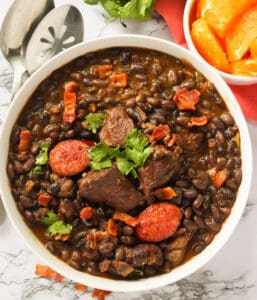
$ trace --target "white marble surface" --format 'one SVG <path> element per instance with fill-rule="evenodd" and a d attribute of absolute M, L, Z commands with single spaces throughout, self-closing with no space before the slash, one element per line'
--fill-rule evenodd
<path fill-rule="evenodd" d="M 192 275 L 176 283 L 157 290 L 152 290 L 140 293 L 113 293 L 106 299 L 129 300 L 141 299 L 154 300 L 209 300 L 213 299 L 218 300 L 253 300 L 257 299 L 257 204 L 256 200 L 257 188 L 257 123 L 248 121 L 249 128 L 252 141 L 254 155 L 254 171 L 252 185 L 247 207 L 244 215 L 230 239 L 224 247 L 208 264 Z M 27 249 L 23 242 L 16 234 L 7 217 L 0 226 L 0 299 L 7 300 L 30 299 L 35 300 L 52 299 L 70 300 L 81 299 L 91 299 L 90 292 L 75 292 L 74 283 L 68 280 L 58 283 L 38 277 L 34 275 L 35 264 L 40 263 L 39 259 Z M 81 10 L 85 19 L 85 35 L 88 40 L 96 37 L 121 33 L 136 33 L 150 35 L 170 40 L 171 34 L 160 16 L 151 21 L 142 23 L 126 21 L 123 26 L 119 20 L 110 23 L 106 23 L 106 16 L 103 10 L 99 7 L 85 5 L 82 0 L 67 1 L 63 0 L 56 0 L 56 5 L 71 3 L 77 5 Z M 4 119 L 10 99 L 10 93 L 12 82 L 12 70 L 0 53 L 0 128 Z M 0 25 L 12 1 L 13 0 L 1 0 Z"/>

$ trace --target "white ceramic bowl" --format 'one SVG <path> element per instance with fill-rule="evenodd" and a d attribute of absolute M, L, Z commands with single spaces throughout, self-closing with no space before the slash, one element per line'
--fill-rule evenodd
<path fill-rule="evenodd" d="M 58 272 L 75 281 L 97 288 L 114 291 L 136 291 L 152 289 L 166 285 L 177 281 L 187 276 L 201 267 L 215 255 L 222 247 L 231 235 L 237 224 L 244 210 L 247 201 L 251 179 L 252 157 L 250 139 L 246 123 L 239 106 L 232 93 L 226 84 L 219 75 L 215 72 L 204 62 L 196 57 L 188 51 L 170 42 L 145 36 L 127 35 L 123 35 L 96 39 L 76 46 L 58 55 L 43 66 L 32 75 L 18 93 L 12 103 L 4 122 L 0 137 L 0 151 L 1 155 L 0 166 L 1 173 L 0 190 L 3 201 L 9 217 L 17 231 L 34 254 L 38 256 L 48 265 Z M 61 67 L 75 58 L 87 53 L 100 49 L 121 46 L 141 47 L 149 49 L 154 49 L 187 60 L 214 84 L 225 101 L 228 107 L 239 127 L 241 137 L 242 153 L 242 169 L 243 175 L 237 198 L 231 213 L 220 231 L 212 242 L 204 251 L 169 273 L 145 279 L 130 281 L 124 281 L 98 277 L 78 271 L 74 269 L 51 254 L 32 233 L 23 220 L 17 208 L 13 197 L 10 190 L 10 186 L 6 170 L 8 156 L 9 142 L 11 131 L 21 111 L 28 100 L 39 84 L 55 70 Z"/>
<path fill-rule="evenodd" d="M 193 8 L 195 3 L 198 0 L 187 0 L 184 11 L 183 18 L 183 28 L 186 41 L 188 48 L 199 57 L 203 60 L 207 62 L 210 66 L 221 75 L 226 82 L 231 84 L 238 85 L 251 85 L 257 83 L 257 77 L 243 76 L 230 74 L 219 70 L 208 63 L 200 54 L 195 46 L 193 41 L 192 40 L 190 32 L 191 26 L 190 25 L 191 12 Z"/>

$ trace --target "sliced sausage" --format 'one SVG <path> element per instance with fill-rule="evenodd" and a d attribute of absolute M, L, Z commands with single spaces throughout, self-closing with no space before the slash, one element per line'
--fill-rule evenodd
<path fill-rule="evenodd" d="M 138 224 L 135 229 L 138 239 L 142 241 L 149 242 L 158 242 L 170 237 L 175 233 L 177 229 L 181 222 L 182 214 L 180 210 L 176 205 L 164 202 L 160 202 L 151 205 L 139 214 L 137 218 L 138 220 Z"/>
<path fill-rule="evenodd" d="M 58 143 L 50 152 L 49 159 L 49 163 L 52 171 L 62 176 L 72 176 L 77 174 L 83 171 L 88 166 L 89 162 L 85 143 L 81 141 L 77 140 L 68 140 Z"/>

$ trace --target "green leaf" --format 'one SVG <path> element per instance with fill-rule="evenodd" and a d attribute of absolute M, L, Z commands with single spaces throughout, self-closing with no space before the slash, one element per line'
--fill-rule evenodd
<path fill-rule="evenodd" d="M 117 160 L 117 166 L 118 168 L 121 172 L 122 173 L 127 176 L 130 172 L 134 173 L 132 174 L 135 178 L 137 177 L 137 173 L 135 171 L 135 173 L 133 172 L 135 167 L 135 164 L 127 159 L 127 158 L 122 157 L 118 157 Z"/>
<path fill-rule="evenodd" d="M 133 148 L 141 152 L 143 151 L 146 146 L 148 146 L 149 143 L 147 139 L 143 134 L 142 131 L 135 129 L 133 129 L 125 140 L 125 145 L 126 147 Z"/>
<path fill-rule="evenodd" d="M 41 222 L 46 225 L 51 225 L 60 219 L 58 217 L 55 213 L 52 212 L 49 212 L 42 218 Z"/>
<path fill-rule="evenodd" d="M 109 158 L 108 160 L 105 160 L 101 162 L 97 162 L 93 161 L 90 163 L 91 168 L 93 171 L 97 171 L 102 169 L 111 167 L 112 166 L 112 162 Z"/>
<path fill-rule="evenodd" d="M 102 142 L 91 148 L 93 149 L 90 150 L 89 157 L 95 162 L 100 162 L 104 160 L 110 160 L 118 156 L 119 154 L 119 147 L 113 148 L 108 146 L 103 142 Z"/>
<path fill-rule="evenodd" d="M 90 129 L 95 135 L 97 132 L 97 130 L 103 126 L 103 123 L 105 116 L 103 113 L 89 113 L 85 118 L 89 131 Z"/>
<path fill-rule="evenodd" d="M 150 155 L 153 151 L 153 149 L 154 148 L 148 147 L 144 149 L 143 152 L 141 152 L 135 149 L 126 149 L 126 153 L 129 160 L 132 160 L 135 164 L 136 168 L 137 167 L 144 165 L 144 164 L 146 160 Z"/>
<path fill-rule="evenodd" d="M 64 221 L 60 220 L 59 220 L 55 222 L 48 227 L 47 231 L 50 235 L 61 234 L 65 235 L 70 233 L 72 229 L 72 225 L 68 224 L 65 224 Z"/>
<path fill-rule="evenodd" d="M 41 165 L 36 165 L 30 170 L 29 175 L 29 176 L 38 175 L 44 174 L 43 170 Z"/>
<path fill-rule="evenodd" d="M 48 155 L 49 145 L 45 143 L 41 143 L 43 144 L 40 144 L 40 151 L 36 158 L 35 164 L 38 165 L 46 165 L 48 162 Z"/>
<path fill-rule="evenodd" d="M 129 275 L 136 276 L 143 276 L 144 274 L 144 272 L 143 271 L 138 269 L 134 269 Z"/>
<path fill-rule="evenodd" d="M 84 0 L 85 3 L 93 5 L 97 4 L 99 1 L 97 0 Z"/>

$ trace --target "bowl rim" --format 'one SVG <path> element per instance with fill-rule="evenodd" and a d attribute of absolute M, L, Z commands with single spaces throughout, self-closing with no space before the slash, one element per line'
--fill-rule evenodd
<path fill-rule="evenodd" d="M 190 22 L 189 22 L 191 11 L 197 0 L 187 0 L 186 2 L 184 11 L 183 16 L 183 30 L 186 42 L 187 45 L 190 51 L 191 51 L 204 61 L 216 72 L 218 72 L 225 81 L 230 84 L 239 85 L 252 85 L 257 83 L 257 76 L 253 77 L 249 76 L 236 75 L 224 72 L 216 68 L 209 63 L 203 57 L 198 51 L 191 37 L 190 30 Z"/>
<path fill-rule="evenodd" d="M 113 291 L 127 292 L 148 290 L 164 286 L 175 282 L 193 273 L 209 261 L 224 245 L 230 237 L 241 217 L 245 207 L 250 189 L 252 169 L 252 151 L 250 138 L 246 122 L 239 105 L 231 91 L 222 78 L 208 66 L 208 64 L 198 58 L 187 50 L 169 41 L 148 36 L 125 34 L 98 38 L 93 40 L 87 41 L 68 49 L 54 57 L 36 71 L 27 81 L 17 94 L 10 106 L 2 126 L 0 137 L 0 141 L 8 140 L 8 143 L 0 143 L 0 151 L 2 158 L 0 161 L 0 168 L 2 171 L 2 177 L 0 183 L 0 193 L 6 210 L 12 224 L 29 249 L 44 262 L 58 272 L 74 281 L 93 287 Z M 242 159 L 242 170 L 243 176 L 241 184 L 237 194 L 237 199 L 232 210 L 230 215 L 213 241 L 205 249 L 205 250 L 180 266 L 167 273 L 148 278 L 128 281 L 100 277 L 81 272 L 74 269 L 50 253 L 34 235 L 24 221 L 11 194 L 6 168 L 9 148 L 9 140 L 12 128 L 24 106 L 39 84 L 55 70 L 70 62 L 74 59 L 84 54 L 102 49 L 110 48 L 111 47 L 135 47 L 155 50 L 190 61 L 193 66 L 212 82 L 214 83 L 236 121 L 239 126 L 241 141 L 241 147 L 244 146 L 244 151 L 241 151 Z"/>

